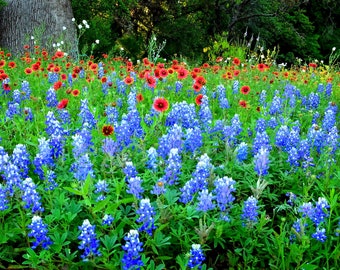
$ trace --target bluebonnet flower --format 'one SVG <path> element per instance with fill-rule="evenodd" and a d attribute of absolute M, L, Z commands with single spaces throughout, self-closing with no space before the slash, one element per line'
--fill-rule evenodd
<path fill-rule="evenodd" d="M 202 98 L 202 102 L 200 106 L 199 115 L 201 123 L 203 127 L 207 128 L 211 125 L 212 121 L 212 113 L 209 107 L 209 100 L 207 96 L 205 94 Z"/>
<path fill-rule="evenodd" d="M 125 84 L 124 80 L 120 80 L 118 77 L 116 80 L 117 90 L 119 94 L 126 94 L 127 85 Z"/>
<path fill-rule="evenodd" d="M 13 164 L 10 162 L 6 164 L 7 165 L 3 168 L 3 172 L 4 172 L 2 176 L 6 182 L 7 187 L 7 191 L 8 191 L 10 196 L 13 196 L 16 188 L 21 188 L 22 186 L 22 179 L 18 167 Z M 1 159 L 1 155 L 0 157 Z"/>
<path fill-rule="evenodd" d="M 6 111 L 6 112 L 5 120 L 14 119 L 12 118 L 16 115 L 19 115 L 20 113 L 20 105 L 17 103 L 10 103 L 12 102 L 8 103 L 8 107 Z"/>
<path fill-rule="evenodd" d="M 85 70 L 81 67 L 80 66 L 80 70 L 78 74 L 79 78 L 81 79 L 85 78 Z"/>
<path fill-rule="evenodd" d="M 127 98 L 128 108 L 128 110 L 132 110 L 136 108 L 137 101 L 136 96 L 136 92 L 134 91 L 130 91 Z M 130 89 L 133 90 L 133 89 L 134 88 Z"/>
<path fill-rule="evenodd" d="M 194 127 L 196 128 L 188 128 L 186 131 L 184 145 L 186 151 L 193 153 L 197 152 L 201 147 L 203 144 L 202 130 L 198 127 Z"/>
<path fill-rule="evenodd" d="M 335 231 L 335 235 L 338 237 L 340 234 L 340 220 L 338 223 L 338 226 Z"/>
<path fill-rule="evenodd" d="M 95 232 L 95 225 L 91 225 L 88 219 L 86 219 L 85 221 L 84 219 L 82 226 L 77 227 L 82 231 L 78 238 L 81 242 L 78 248 L 85 251 L 84 252 L 80 257 L 84 260 L 82 261 L 87 261 L 90 257 L 101 256 L 101 254 L 99 250 L 99 240 L 97 240 L 97 236 Z"/>
<path fill-rule="evenodd" d="M 259 96 L 259 103 L 262 107 L 266 107 L 267 106 L 266 97 L 267 99 L 267 94 L 266 90 L 262 90 Z"/>
<path fill-rule="evenodd" d="M 331 96 L 332 92 L 332 83 L 328 82 L 326 86 L 325 93 L 326 96 L 329 97 Z"/>
<path fill-rule="evenodd" d="M 274 117 L 272 117 L 268 120 L 267 125 L 267 126 L 271 128 L 271 129 L 275 129 L 276 128 L 278 124 L 276 118 Z"/>
<path fill-rule="evenodd" d="M 132 139 L 131 138 L 132 134 L 131 133 L 130 124 L 127 120 L 123 119 L 122 120 L 118 126 L 116 127 L 115 128 L 116 140 L 119 145 L 123 148 L 129 145 L 132 143 Z"/>
<path fill-rule="evenodd" d="M 268 174 L 269 164 L 269 152 L 265 147 L 261 147 L 261 148 L 257 154 L 255 155 L 254 160 L 255 166 L 255 170 L 260 177 Z"/>
<path fill-rule="evenodd" d="M 177 93 L 182 89 L 183 85 L 181 81 L 176 81 L 175 84 L 175 92 Z"/>
<path fill-rule="evenodd" d="M 32 180 L 31 178 L 27 178 L 23 181 L 22 186 L 22 193 L 23 191 L 22 199 L 25 203 L 24 209 L 25 208 L 27 209 L 32 208 L 32 213 L 35 213 L 39 211 L 43 213 L 44 209 L 41 204 L 40 200 L 41 200 L 40 196 L 36 190 L 36 186 Z"/>
<path fill-rule="evenodd" d="M 111 157 L 115 156 L 115 155 L 119 150 L 119 146 L 117 142 L 110 138 L 104 138 L 102 142 L 102 148 L 103 152 Z"/>
<path fill-rule="evenodd" d="M 302 213 L 302 217 L 307 217 L 311 218 L 313 217 L 313 213 L 314 211 L 313 206 L 311 202 L 307 202 L 309 203 L 303 203 L 298 210 L 298 211 Z"/>
<path fill-rule="evenodd" d="M 318 153 L 321 153 L 322 148 L 325 146 L 326 140 L 325 140 L 326 135 L 317 125 L 313 124 L 311 128 L 308 131 L 307 137 L 308 139 L 309 144 L 316 149 Z"/>
<path fill-rule="evenodd" d="M 239 82 L 240 81 L 236 80 L 233 82 L 232 91 L 233 94 L 237 94 L 239 91 Z"/>
<path fill-rule="evenodd" d="M 115 126 L 119 125 L 118 124 L 119 113 L 117 108 L 112 106 L 107 106 L 105 109 L 105 111 L 108 123 L 113 125 Z"/>
<path fill-rule="evenodd" d="M 289 199 L 288 199 L 287 203 L 292 206 L 293 206 L 297 198 L 297 196 L 292 192 L 287 192 L 286 195 Z"/>
<path fill-rule="evenodd" d="M 180 152 L 182 151 L 183 143 L 182 137 L 183 137 L 182 127 L 176 124 L 174 124 L 168 132 L 168 133 L 162 136 L 159 140 L 159 146 L 157 151 L 160 156 L 165 160 L 169 154 L 171 149 L 173 148 L 177 148 Z"/>
<path fill-rule="evenodd" d="M 282 112 L 282 99 L 278 96 L 276 95 L 273 99 L 270 107 L 269 112 L 270 115 L 274 115 L 281 114 Z"/>
<path fill-rule="evenodd" d="M 297 148 L 300 159 L 304 158 L 305 157 L 309 157 L 310 155 L 310 148 L 311 148 L 308 140 L 306 139 L 302 140 L 301 140 L 298 146 L 298 148 Z"/>
<path fill-rule="evenodd" d="M 16 88 L 13 92 L 12 99 L 13 97 L 13 103 L 17 103 L 20 104 L 21 102 L 21 92 L 17 89 Z"/>
<path fill-rule="evenodd" d="M 7 166 L 10 161 L 9 155 L 7 153 L 1 145 L 0 147 L 0 172 L 4 170 Z"/>
<path fill-rule="evenodd" d="M 338 130 L 336 126 L 334 126 L 329 132 L 326 136 L 326 143 L 330 150 L 330 154 L 334 155 L 339 146 L 338 140 L 339 142 L 339 137 Z"/>
<path fill-rule="evenodd" d="M 55 114 L 51 111 L 49 111 L 46 116 L 46 120 L 45 125 L 46 123 L 46 133 L 50 136 L 54 135 L 58 135 L 62 136 L 66 133 L 65 132 L 60 123 L 56 118 L 54 115 Z"/>
<path fill-rule="evenodd" d="M 230 138 L 232 142 L 236 143 L 236 137 L 241 133 L 243 129 L 242 128 L 242 124 L 239 118 L 239 115 L 237 114 L 235 114 L 231 120 L 231 128 L 232 132 Z"/>
<path fill-rule="evenodd" d="M 95 188 L 96 188 L 94 192 L 95 194 L 102 193 L 102 194 L 99 195 L 96 200 L 97 202 L 100 201 L 105 200 L 106 197 L 105 196 L 103 193 L 107 193 L 108 191 L 109 193 L 108 184 L 105 180 L 100 180 L 95 184 Z"/>
<path fill-rule="evenodd" d="M 299 127 L 292 127 L 291 131 L 289 132 L 287 145 L 288 149 L 293 147 L 296 148 L 298 147 L 300 140 Z"/>
<path fill-rule="evenodd" d="M 167 162 L 167 166 L 165 170 L 165 174 L 163 178 L 163 182 L 168 183 L 166 184 L 172 185 L 176 184 L 179 176 L 181 172 L 181 166 L 182 168 L 181 161 L 181 157 L 177 148 L 172 148 L 170 151 L 169 156 Z"/>
<path fill-rule="evenodd" d="M 243 212 L 241 216 L 242 220 L 244 220 L 245 223 L 242 225 L 252 225 L 252 224 L 257 222 L 258 214 L 258 209 L 259 207 L 257 205 L 258 201 L 255 197 L 251 196 L 244 202 Z"/>
<path fill-rule="evenodd" d="M 101 79 L 104 75 L 104 69 L 103 64 L 104 63 L 100 62 L 98 64 L 98 78 Z"/>
<path fill-rule="evenodd" d="M 236 148 L 236 157 L 238 162 L 242 162 L 247 159 L 248 153 L 248 147 L 247 143 L 243 142 L 241 142 Z"/>
<path fill-rule="evenodd" d="M 52 242 L 48 236 L 47 235 L 48 231 L 47 226 L 43 221 L 41 217 L 37 215 L 33 216 L 31 224 L 27 227 L 31 230 L 28 234 L 29 238 L 30 237 L 36 238 L 32 246 L 32 249 L 36 249 L 37 247 L 41 245 L 43 249 L 48 249 Z"/>
<path fill-rule="evenodd" d="M 21 85 L 21 91 L 24 95 L 22 99 L 30 99 L 31 93 L 31 91 L 30 86 L 28 81 L 23 81 Z"/>
<path fill-rule="evenodd" d="M 49 140 L 49 144 L 51 148 L 51 153 L 53 158 L 58 158 L 62 156 L 64 151 L 64 144 L 66 139 L 60 135 L 52 135 Z"/>
<path fill-rule="evenodd" d="M 28 107 L 26 107 L 23 109 L 23 113 L 25 116 L 25 121 L 30 121 L 30 123 L 33 119 L 33 116 L 32 109 Z"/>
<path fill-rule="evenodd" d="M 142 223 L 141 227 L 139 227 L 138 231 L 144 231 L 148 233 L 151 236 L 154 229 L 155 231 L 156 227 L 154 224 L 154 220 L 155 214 L 154 208 L 151 205 L 149 199 L 143 199 L 140 201 L 139 208 L 136 212 L 139 216 L 136 222 L 141 223 Z"/>
<path fill-rule="evenodd" d="M 326 132 L 328 132 L 335 126 L 336 122 L 336 113 L 332 110 L 327 110 L 325 113 L 322 125 L 322 129 Z"/>
<path fill-rule="evenodd" d="M 318 121 L 317 121 L 320 117 L 320 113 L 316 111 L 313 115 L 312 122 L 312 124 L 317 124 Z"/>
<path fill-rule="evenodd" d="M 142 180 L 140 177 L 136 176 L 137 177 L 132 177 L 127 180 L 128 187 L 126 191 L 128 193 L 134 195 L 137 199 L 141 199 L 143 197 L 141 196 L 144 191 L 144 190 L 141 185 L 142 184 Z"/>
<path fill-rule="evenodd" d="M 79 132 L 72 136 L 73 142 L 72 140 L 72 145 L 73 147 L 72 152 L 74 157 L 77 158 L 86 153 L 92 150 L 92 146 L 93 146 L 91 131 L 90 130 L 86 128 L 86 124 Z"/>
<path fill-rule="evenodd" d="M 9 202 L 7 198 L 7 188 L 0 183 L 0 211 L 3 211 L 9 208 L 8 204 Z"/>
<path fill-rule="evenodd" d="M 198 197 L 198 201 L 197 210 L 206 213 L 206 212 L 215 208 L 215 205 L 212 200 L 214 199 L 214 197 L 211 192 L 210 194 L 209 192 L 206 188 L 199 192 Z"/>
<path fill-rule="evenodd" d="M 50 168 L 54 167 L 54 162 L 52 156 L 52 151 L 49 144 L 49 140 L 48 139 L 47 141 L 45 137 L 38 139 L 39 143 L 39 151 L 35 157 L 33 161 L 34 166 L 35 164 L 35 168 L 34 172 L 43 180 L 44 176 L 43 166 L 46 166 Z"/>
<path fill-rule="evenodd" d="M 73 78 L 71 73 L 68 74 L 68 79 L 67 80 L 70 87 L 74 86 L 73 85 Z"/>
<path fill-rule="evenodd" d="M 94 178 L 93 164 L 92 163 L 87 153 L 84 154 L 76 159 L 75 161 L 71 166 L 71 170 L 69 171 L 73 172 L 74 177 L 79 181 L 85 181 L 88 176 L 88 175 Z"/>
<path fill-rule="evenodd" d="M 123 171 L 126 176 L 126 181 L 127 181 L 131 178 L 132 178 L 136 177 L 138 173 L 135 167 L 131 161 L 127 161 L 123 170 Z"/>
<path fill-rule="evenodd" d="M 325 228 L 317 228 L 315 234 L 314 232 L 311 236 L 318 241 L 323 243 L 324 242 L 327 240 L 326 232 Z"/>
<path fill-rule="evenodd" d="M 316 227 L 317 227 L 323 222 L 324 222 L 329 215 L 328 210 L 330 207 L 326 199 L 321 197 L 319 197 L 314 209 L 310 217 L 311 221 L 312 220 Z"/>
<path fill-rule="evenodd" d="M 47 190 L 54 190 L 57 186 L 58 188 L 58 185 L 55 180 L 57 176 L 56 177 L 56 173 L 52 170 L 48 170 L 46 174 L 47 174 L 46 177 L 47 183 L 49 186 L 44 189 Z"/>
<path fill-rule="evenodd" d="M 113 218 L 110 214 L 105 214 L 103 218 L 102 219 L 102 223 L 103 227 L 105 225 L 110 226 L 114 220 L 114 216 Z"/>
<path fill-rule="evenodd" d="M 148 168 L 154 171 L 158 170 L 157 169 L 157 161 L 158 155 L 156 149 L 154 147 L 150 147 L 148 151 L 147 152 L 148 154 L 147 167 Z"/>
<path fill-rule="evenodd" d="M 123 115 L 122 118 L 122 120 L 126 120 L 128 122 L 130 130 L 130 136 L 135 136 L 138 138 L 142 138 L 144 135 L 144 131 L 142 127 L 141 126 L 141 118 L 139 113 L 137 109 L 131 109 L 128 113 L 127 115 Z"/>
<path fill-rule="evenodd" d="M 308 99 L 308 109 L 315 109 L 315 111 L 318 107 L 320 103 L 320 96 L 316 93 L 313 92 L 309 94 Z"/>
<path fill-rule="evenodd" d="M 232 194 L 232 192 L 236 191 L 235 185 L 236 183 L 232 178 L 226 177 L 222 177 L 224 178 L 219 178 L 214 181 L 214 184 L 215 188 L 213 192 L 214 192 L 217 205 L 222 212 L 226 212 L 231 205 L 235 198 Z M 226 220 L 226 217 L 223 218 Z"/>
<path fill-rule="evenodd" d="M 89 109 L 88 102 L 88 100 L 86 99 L 82 100 L 81 101 L 80 110 L 79 115 L 82 121 L 82 124 L 87 123 L 88 123 L 90 129 L 94 128 L 96 126 L 97 122 L 97 121 Z"/>
<path fill-rule="evenodd" d="M 25 145 L 21 144 L 17 144 L 14 149 L 11 157 L 11 161 L 13 165 L 17 166 L 17 167 L 22 178 L 24 178 L 28 177 L 29 168 L 30 162 L 30 156 Z"/>
<path fill-rule="evenodd" d="M 259 118 L 256 122 L 255 131 L 258 132 L 262 132 L 266 131 L 266 120 L 262 118 Z"/>
<path fill-rule="evenodd" d="M 153 187 L 152 191 L 151 189 L 151 194 L 154 194 L 158 196 L 165 193 L 166 192 L 165 183 L 164 184 L 162 177 Z"/>
<path fill-rule="evenodd" d="M 300 237 L 304 235 L 304 231 L 305 227 L 307 227 L 308 224 L 307 223 L 303 223 L 303 221 L 302 219 L 298 219 L 293 223 L 292 228 L 294 232 L 295 233 L 291 235 L 290 238 L 291 241 L 295 240 L 297 235 Z"/>
<path fill-rule="evenodd" d="M 168 113 L 165 124 L 167 126 L 172 126 L 176 124 L 183 127 L 184 128 L 193 128 L 198 125 L 198 121 L 197 119 L 196 112 L 194 104 L 189 104 L 185 101 L 181 102 L 177 102 L 173 104 L 170 112 Z"/>
<path fill-rule="evenodd" d="M 281 148 L 285 150 L 288 144 L 288 137 L 290 132 L 288 127 L 286 125 L 282 125 L 279 129 L 276 134 L 275 141 L 276 145 Z"/>
<path fill-rule="evenodd" d="M 71 122 L 71 117 L 67 109 L 63 108 L 65 109 L 59 109 L 58 112 L 59 119 L 60 119 L 62 124 L 70 124 Z"/>
<path fill-rule="evenodd" d="M 51 84 L 53 84 L 58 81 L 59 77 L 59 74 L 55 72 L 48 72 L 48 82 Z"/>
<path fill-rule="evenodd" d="M 202 262 L 205 260 L 205 257 L 201 248 L 201 245 L 199 244 L 193 244 L 191 249 L 190 251 L 190 255 L 188 263 L 188 267 L 191 269 L 198 267 L 198 269 L 201 269 L 202 265 L 201 267 Z"/>
<path fill-rule="evenodd" d="M 57 97 L 56 92 L 53 87 L 50 87 L 47 91 L 46 95 L 47 105 L 49 107 L 56 107 L 58 105 L 58 101 Z"/>
<path fill-rule="evenodd" d="M 267 149 L 269 151 L 271 150 L 270 139 L 267 133 L 265 132 L 257 132 L 253 143 L 253 152 L 255 156 L 258 153 L 262 147 Z"/>
<path fill-rule="evenodd" d="M 319 83 L 317 88 L 317 92 L 320 93 L 322 93 L 324 90 L 324 85 L 321 83 Z"/>
<path fill-rule="evenodd" d="M 124 255 L 122 259 L 123 269 L 126 270 L 131 270 L 133 269 L 140 270 L 143 265 L 144 267 L 144 263 L 142 262 L 140 253 L 143 251 L 143 247 L 142 249 L 143 244 L 139 239 L 139 234 L 137 230 L 130 230 L 128 234 L 124 239 L 126 242 L 124 246 L 122 246 L 123 250 L 125 251 Z"/>
<path fill-rule="evenodd" d="M 225 109 L 231 108 L 230 107 L 229 103 L 226 97 L 226 90 L 224 86 L 222 85 L 218 85 L 217 88 L 218 97 L 220 108 Z"/>
<path fill-rule="evenodd" d="M 293 147 L 288 150 L 288 157 L 287 162 L 289 162 L 291 166 L 299 166 L 299 155 L 297 149 L 294 147 Z"/>

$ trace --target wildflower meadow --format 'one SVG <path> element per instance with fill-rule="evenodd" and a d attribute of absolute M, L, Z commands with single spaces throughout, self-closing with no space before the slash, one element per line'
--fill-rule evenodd
<path fill-rule="evenodd" d="M 0 269 L 283 269 L 340 269 L 340 202 L 339 119 L 340 81 L 338 68 L 316 62 L 308 62 L 289 68 L 274 62 L 253 62 L 232 56 L 226 59 L 219 57 L 216 62 L 192 65 L 181 59 L 151 61 L 148 57 L 135 62 L 119 56 L 104 55 L 99 60 L 87 56 L 76 61 L 59 49 L 53 55 L 36 45 L 33 52 L 26 51 L 20 58 L 3 51 L 0 55 Z"/>

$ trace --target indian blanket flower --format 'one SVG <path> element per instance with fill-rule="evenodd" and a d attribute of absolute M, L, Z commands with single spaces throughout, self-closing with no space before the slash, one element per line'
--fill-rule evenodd
<path fill-rule="evenodd" d="M 27 227 L 31 230 L 28 234 L 29 237 L 31 237 L 35 238 L 35 241 L 33 242 L 32 249 L 36 249 L 37 247 L 41 245 L 43 249 L 48 249 L 52 242 L 47 234 L 48 232 L 47 225 L 45 224 L 40 216 L 34 215 L 32 219 L 32 222 Z"/>
<path fill-rule="evenodd" d="M 27 178 L 23 181 L 22 186 L 22 190 L 23 194 L 22 195 L 22 199 L 25 204 L 24 208 L 28 209 L 31 208 L 33 214 L 39 211 L 39 212 L 43 212 L 45 210 L 44 209 L 41 204 L 41 198 L 37 191 L 36 190 L 36 186 L 31 178 Z"/>
<path fill-rule="evenodd" d="M 249 94 L 250 90 L 250 87 L 246 85 L 244 86 L 242 86 L 240 90 L 241 93 L 245 95 Z"/>
<path fill-rule="evenodd" d="M 105 136 L 109 136 L 113 134 L 114 130 L 113 126 L 111 125 L 104 125 L 102 128 L 102 134 Z"/>
<path fill-rule="evenodd" d="M 189 257 L 188 266 L 191 269 L 198 267 L 198 269 L 201 269 L 202 265 L 201 265 L 205 259 L 205 257 L 201 248 L 201 245 L 199 244 L 192 244 Z"/>
<path fill-rule="evenodd" d="M 169 107 L 169 103 L 167 99 L 158 97 L 154 100 L 153 107 L 156 111 L 161 112 L 167 111 Z"/>
<path fill-rule="evenodd" d="M 195 99 L 196 106 L 197 104 L 199 107 L 202 103 L 203 94 L 198 94 Z"/>
<path fill-rule="evenodd" d="M 153 207 L 151 206 L 150 201 L 149 199 L 142 199 L 140 202 L 139 207 L 136 212 L 139 216 L 136 222 L 141 223 L 142 223 L 138 230 L 140 231 L 144 231 L 146 232 L 151 236 L 154 229 L 155 231 L 156 227 L 154 224 L 155 211 Z"/>
<path fill-rule="evenodd" d="M 241 216 L 242 220 L 244 221 L 243 226 L 250 226 L 255 223 L 257 222 L 258 216 L 258 204 L 257 206 L 258 201 L 255 197 L 251 196 L 244 202 L 243 212 Z"/>
<path fill-rule="evenodd" d="M 67 107 L 69 100 L 67 99 L 62 99 L 57 105 L 56 107 L 59 109 L 65 109 Z"/>
<path fill-rule="evenodd" d="M 126 270 L 130 270 L 134 269 L 139 270 L 144 266 L 144 264 L 141 259 L 141 254 L 140 254 L 143 250 L 143 244 L 139 239 L 139 234 L 137 230 L 130 230 L 127 236 L 123 237 L 126 242 L 124 246 L 122 246 L 122 248 L 125 252 L 123 257 L 122 259 L 123 269 Z"/>
<path fill-rule="evenodd" d="M 81 242 L 78 248 L 85 251 L 84 252 L 80 257 L 84 260 L 82 261 L 86 261 L 90 258 L 97 256 L 101 256 L 101 254 L 99 250 L 99 240 L 97 240 L 97 236 L 95 232 L 95 225 L 91 225 L 88 219 L 86 219 L 85 221 L 84 219 L 82 226 L 78 227 L 81 232 L 81 233 L 78 238 Z"/>

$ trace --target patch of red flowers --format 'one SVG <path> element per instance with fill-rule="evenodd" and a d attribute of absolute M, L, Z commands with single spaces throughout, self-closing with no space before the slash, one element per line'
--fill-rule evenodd
<path fill-rule="evenodd" d="M 144 98 L 142 94 L 140 93 L 136 95 L 136 98 L 137 102 L 140 102 L 144 100 Z"/>
<path fill-rule="evenodd" d="M 240 106 L 244 108 L 247 108 L 248 106 L 247 102 L 244 100 L 240 100 L 239 103 Z"/>
<path fill-rule="evenodd" d="M 129 76 L 124 79 L 125 84 L 129 85 L 133 84 L 134 80 L 134 78 Z"/>
<path fill-rule="evenodd" d="M 157 98 L 154 100 L 153 107 L 156 111 L 161 112 L 168 110 L 169 106 L 169 102 L 164 98 Z"/>
<path fill-rule="evenodd" d="M 59 90 L 62 86 L 62 82 L 60 81 L 58 81 L 54 83 L 53 87 L 55 91 Z"/>

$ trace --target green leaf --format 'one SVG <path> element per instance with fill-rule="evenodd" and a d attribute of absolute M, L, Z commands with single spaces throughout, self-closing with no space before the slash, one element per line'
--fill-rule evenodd
<path fill-rule="evenodd" d="M 76 195 L 82 196 L 83 192 L 82 194 L 82 191 L 77 190 L 70 187 L 64 187 L 64 189 Z"/>

